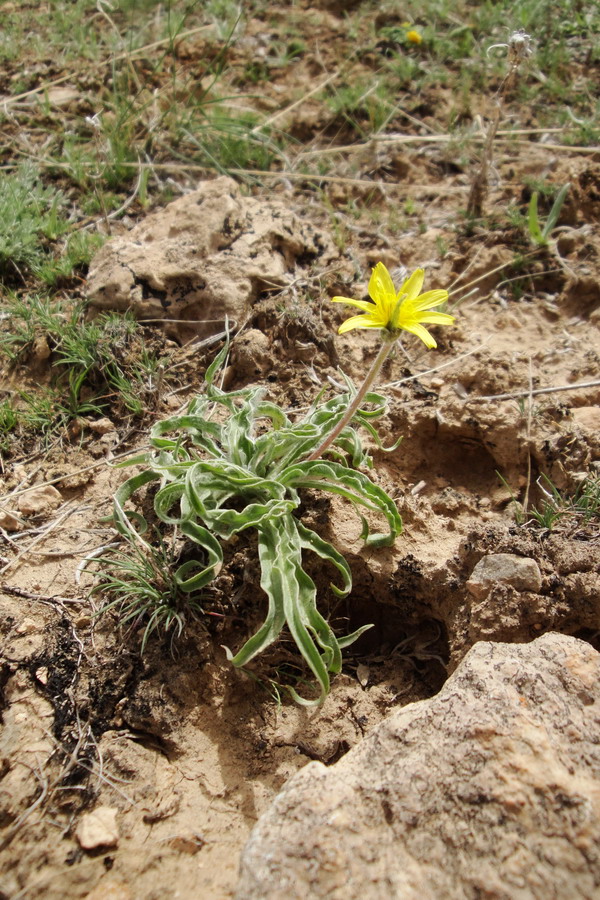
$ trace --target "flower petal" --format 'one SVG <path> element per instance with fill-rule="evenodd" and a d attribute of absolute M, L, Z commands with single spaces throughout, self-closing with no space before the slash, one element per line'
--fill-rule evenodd
<path fill-rule="evenodd" d="M 437 343 L 430 333 L 421 324 L 415 323 L 405 326 L 404 325 L 404 330 L 413 333 L 423 341 L 429 349 L 433 349 L 437 347 Z"/>
<path fill-rule="evenodd" d="M 444 290 L 433 290 L 424 293 L 415 299 L 414 308 L 417 311 L 426 310 L 438 306 L 447 301 L 448 297 L 448 292 Z"/>
<path fill-rule="evenodd" d="M 424 279 L 424 269 L 416 269 L 411 275 L 403 284 L 397 294 L 398 299 L 405 293 L 407 300 L 411 301 L 416 299 L 422 287 Z"/>
<path fill-rule="evenodd" d="M 378 328 L 389 332 L 392 339 L 396 339 L 400 331 L 405 330 L 415 335 L 430 348 L 435 348 L 438 344 L 424 325 L 451 325 L 454 321 L 454 316 L 432 310 L 448 301 L 448 292 L 444 290 L 434 290 L 420 294 L 423 285 L 425 273 L 423 269 L 416 269 L 404 282 L 397 293 L 390 274 L 383 262 L 379 262 L 373 267 L 368 287 L 369 295 L 374 302 L 343 297 L 334 297 L 333 301 L 357 308 L 364 314 L 352 317 L 340 326 L 339 333 L 343 334 L 356 328 Z"/>
<path fill-rule="evenodd" d="M 343 303 L 347 305 L 353 306 L 365 312 L 369 312 L 374 311 L 375 308 L 373 303 L 369 301 L 365 301 L 355 300 L 350 298 L 340 297 L 334 297 L 331 302 Z"/>
<path fill-rule="evenodd" d="M 343 334 L 355 328 L 382 328 L 382 322 L 366 315 L 360 315 L 351 317 L 341 324 L 338 330 L 338 334 Z"/>
<path fill-rule="evenodd" d="M 368 287 L 369 296 L 374 300 L 376 304 L 387 311 L 392 303 L 395 303 L 396 293 L 392 279 L 389 272 L 383 263 L 378 262 L 372 271 Z"/>
<path fill-rule="evenodd" d="M 442 313 L 432 312 L 430 313 L 423 313 L 419 315 L 419 322 L 430 324 L 450 325 L 455 321 L 455 317 Z"/>

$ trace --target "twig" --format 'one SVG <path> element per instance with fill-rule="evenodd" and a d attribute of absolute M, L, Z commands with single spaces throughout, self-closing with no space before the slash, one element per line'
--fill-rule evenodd
<path fill-rule="evenodd" d="M 32 593 L 19 587 L 2 583 L 0 586 L 0 591 L 10 595 L 19 597 L 37 602 L 46 603 L 53 605 L 61 605 L 65 603 L 72 603 L 83 602 L 78 598 L 69 598 L 58 595 L 45 595 Z"/>
<path fill-rule="evenodd" d="M 523 512 L 525 516 L 527 515 L 531 482 L 532 463 L 531 444 L 531 429 L 533 410 L 533 374 L 531 357 L 529 357 L 528 366 L 528 378 L 529 382 L 526 429 L 527 459 L 527 471 L 526 484 L 523 502 Z"/>
<path fill-rule="evenodd" d="M 365 141 L 344 145 L 302 151 L 295 160 L 317 155 L 321 156 L 339 153 L 350 153 L 364 150 L 374 143 L 381 144 L 443 143 L 447 143 L 457 139 L 458 135 L 447 133 L 434 133 L 425 135 L 396 134 L 378 135 Z M 568 129 L 564 127 L 544 129 L 515 129 L 497 130 L 496 137 L 507 137 L 506 143 L 510 143 L 510 137 L 517 135 L 524 135 L 554 133 L 561 133 Z M 485 140 L 485 135 L 480 133 L 467 134 L 467 137 L 480 141 Z M 405 115 L 412 121 L 422 127 L 427 127 L 424 123 L 410 116 L 399 108 L 400 112 Z M 531 147 L 532 143 L 527 140 L 526 144 Z M 550 146 L 543 143 L 544 147 Z"/>
<path fill-rule="evenodd" d="M 391 382 L 381 385 L 381 389 L 386 389 L 400 386 L 406 383 L 423 378 L 436 373 L 455 364 L 465 358 L 475 353 L 487 344 L 490 338 L 487 338 L 486 340 L 467 351 L 433 368 L 406 377 L 397 381 Z"/>
<path fill-rule="evenodd" d="M 71 516 L 74 512 L 78 511 L 83 507 L 79 506 L 74 508 L 70 508 L 63 512 L 57 519 L 53 520 L 47 528 L 33 540 L 29 546 L 24 548 L 11 560 L 0 569 L 0 574 L 3 574 L 21 561 L 24 556 L 31 552 L 33 548 L 52 532 L 67 518 Z"/>
<path fill-rule="evenodd" d="M 466 402 L 479 401 L 506 400 L 565 391 L 568 391 L 600 386 L 600 379 L 588 382 L 578 383 L 570 385 L 564 385 L 501 394 L 493 395 L 475 396 L 466 398 Z"/>

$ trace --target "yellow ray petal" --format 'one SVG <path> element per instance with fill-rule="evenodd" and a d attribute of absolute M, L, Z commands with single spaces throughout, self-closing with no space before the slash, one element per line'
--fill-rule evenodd
<path fill-rule="evenodd" d="M 362 301 L 344 297 L 334 297 L 331 302 L 343 303 L 360 309 L 368 313 L 374 310 L 375 308 L 374 304 L 369 301 Z"/>
<path fill-rule="evenodd" d="M 426 310 L 438 306 L 447 301 L 448 297 L 448 292 L 444 290 L 433 290 L 424 293 L 416 298 L 414 302 L 414 309 L 418 311 Z"/>
<path fill-rule="evenodd" d="M 398 292 L 397 297 L 399 298 L 402 294 L 406 294 L 406 300 L 415 300 L 419 294 L 423 284 L 424 278 L 424 269 L 416 269 L 404 283 Z"/>
<path fill-rule="evenodd" d="M 341 334 L 345 333 L 355 328 L 383 328 L 381 320 L 370 317 L 366 315 L 361 315 L 359 316 L 354 316 L 348 319 L 339 326 L 338 333 Z"/>
<path fill-rule="evenodd" d="M 424 313 L 419 315 L 419 322 L 429 324 L 450 325 L 455 321 L 455 317 L 442 313 L 432 312 L 430 313 Z"/>
<path fill-rule="evenodd" d="M 391 303 L 395 302 L 396 294 L 391 275 L 383 263 L 380 262 L 373 268 L 368 288 L 369 295 L 375 302 L 379 306 L 388 311 Z"/>
<path fill-rule="evenodd" d="M 424 342 L 429 349 L 434 349 L 437 347 L 437 343 L 431 334 L 423 326 L 418 323 L 412 323 L 412 324 L 404 326 L 404 330 L 414 334 Z"/>
<path fill-rule="evenodd" d="M 340 335 L 355 328 L 378 328 L 387 333 L 386 338 L 392 340 L 398 337 L 400 331 L 405 330 L 415 335 L 430 348 L 435 348 L 438 344 L 423 324 L 451 325 L 455 318 L 448 314 L 431 311 L 448 300 L 448 292 L 444 290 L 433 290 L 420 294 L 424 280 L 424 269 L 417 269 L 405 280 L 400 290 L 396 293 L 391 276 L 384 264 L 380 262 L 373 268 L 368 287 L 373 303 L 344 297 L 333 297 L 334 302 L 342 303 L 359 309 L 364 315 L 352 317 L 342 324 L 339 330 Z"/>

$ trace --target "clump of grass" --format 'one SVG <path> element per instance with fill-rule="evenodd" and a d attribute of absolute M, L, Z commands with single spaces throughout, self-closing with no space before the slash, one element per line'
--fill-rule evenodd
<path fill-rule="evenodd" d="M 103 313 L 93 321 L 83 323 L 79 320 L 56 339 L 56 363 L 68 369 L 68 377 L 109 393 L 98 398 L 100 405 L 112 405 L 116 396 L 130 414 L 140 415 L 152 394 L 161 369 L 161 359 L 149 351 L 140 334 L 140 328 L 132 313 Z"/>
<path fill-rule="evenodd" d="M 331 88 L 327 103 L 333 115 L 342 120 L 361 136 L 366 136 L 380 131 L 388 122 L 390 118 L 390 105 L 387 97 L 389 92 L 387 86 L 378 82 L 359 81 Z"/>
<path fill-rule="evenodd" d="M 36 273 L 41 282 L 50 288 L 55 287 L 61 283 L 70 280 L 78 270 L 88 266 L 95 252 L 104 243 L 105 237 L 97 232 L 75 231 L 66 238 L 63 249 L 59 255 L 54 258 L 45 260 L 38 268 Z"/>
<path fill-rule="evenodd" d="M 14 437 L 14 433 L 17 428 L 19 421 L 19 416 L 15 408 L 11 399 L 5 399 L 0 404 L 0 453 L 5 454 L 9 451 Z"/>
<path fill-rule="evenodd" d="M 84 399 L 81 395 L 81 383 L 74 377 L 65 390 L 58 390 L 54 388 L 42 388 L 33 393 L 24 391 L 20 391 L 19 427 L 23 438 L 33 434 L 46 443 L 62 432 L 72 420 L 81 416 L 102 414 L 102 407 L 93 401 Z"/>
<path fill-rule="evenodd" d="M 32 295 L 24 298 L 12 293 L 9 297 L 6 310 L 10 326 L 0 337 L 0 350 L 14 363 L 24 363 L 36 346 L 46 343 L 46 353 L 51 356 L 54 371 L 61 373 L 54 380 L 51 400 L 41 398 L 39 430 L 45 433 L 62 426 L 72 418 L 82 414 L 111 412 L 119 408 L 130 415 L 139 416 L 153 403 L 162 379 L 164 365 L 160 355 L 146 344 L 140 326 L 131 313 L 107 312 L 92 321 L 85 321 L 85 308 L 82 303 L 70 307 L 45 295 Z M 26 403 L 31 409 L 28 424 L 36 428 L 33 397 Z"/>
<path fill-rule="evenodd" d="M 92 593 L 102 592 L 112 598 L 101 607 L 100 613 L 104 614 L 113 608 L 118 610 L 120 622 L 135 630 L 144 625 L 140 652 L 145 650 L 148 639 L 153 633 L 170 634 L 172 643 L 182 635 L 188 617 L 199 617 L 203 613 L 202 594 L 192 587 L 188 590 L 185 583 L 176 578 L 177 564 L 177 554 L 174 540 L 169 546 L 156 529 L 152 542 L 148 541 L 138 534 L 125 552 L 117 548 L 112 548 L 103 559 L 102 581 L 92 589 Z"/>
<path fill-rule="evenodd" d="M 550 241 L 551 234 L 558 220 L 563 205 L 570 186 L 571 185 L 567 183 L 558 191 L 554 200 L 552 207 L 544 224 L 540 223 L 538 212 L 538 191 L 533 192 L 530 200 L 528 212 L 528 228 L 531 241 L 538 247 L 547 247 Z"/>
<path fill-rule="evenodd" d="M 538 505 L 530 510 L 530 514 L 534 522 L 544 528 L 551 530 L 560 522 L 574 526 L 585 526 L 597 519 L 600 525 L 600 475 L 594 474 L 587 477 L 572 495 L 561 493 L 547 476 L 538 479 L 538 487 L 544 496 Z"/>
<path fill-rule="evenodd" d="M 52 187 L 43 185 L 36 167 L 29 163 L 24 163 L 12 172 L 0 172 L 0 275 L 17 275 L 37 270 L 48 260 L 48 244 L 64 234 L 69 225 L 64 215 L 66 201 L 62 193 Z"/>

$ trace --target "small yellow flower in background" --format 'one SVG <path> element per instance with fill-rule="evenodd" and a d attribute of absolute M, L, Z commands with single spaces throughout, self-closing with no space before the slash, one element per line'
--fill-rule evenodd
<path fill-rule="evenodd" d="M 396 336 L 402 330 L 415 334 L 431 349 L 437 347 L 436 341 L 423 324 L 451 325 L 455 317 L 444 313 L 429 311 L 447 301 L 449 293 L 445 290 L 433 290 L 420 294 L 424 279 L 424 269 L 418 269 L 405 281 L 397 292 L 389 272 L 383 263 L 379 261 L 373 269 L 368 287 L 368 292 L 374 303 L 342 297 L 334 297 L 333 302 L 345 303 L 362 310 L 363 314 L 351 317 L 339 327 L 340 335 L 355 328 L 375 328 L 384 329 Z"/>
<path fill-rule="evenodd" d="M 422 43 L 423 39 L 420 33 L 415 30 L 411 30 L 406 33 L 406 37 L 409 42 L 416 44 Z"/>

